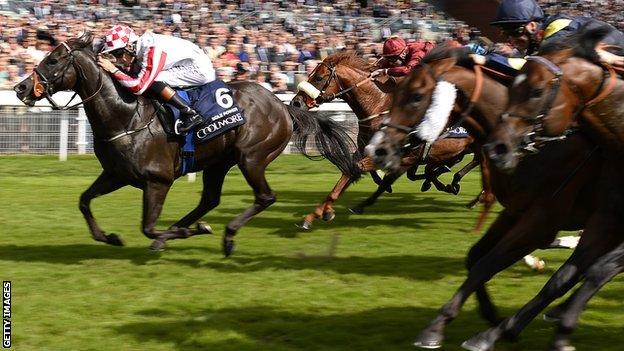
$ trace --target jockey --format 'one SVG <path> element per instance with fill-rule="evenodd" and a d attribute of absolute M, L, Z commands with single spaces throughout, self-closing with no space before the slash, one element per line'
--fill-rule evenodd
<path fill-rule="evenodd" d="M 520 52 L 521 56 L 535 54 L 543 43 L 562 39 L 576 32 L 584 26 L 599 26 L 608 24 L 590 17 L 572 17 L 561 14 L 546 16 L 535 0 L 503 0 L 498 8 L 496 18 L 491 24 L 499 27 L 513 48 Z M 474 59 L 479 63 L 485 62 L 485 65 L 496 70 L 509 75 L 515 76 L 522 67 L 526 61 L 521 57 L 508 57 L 504 55 L 492 53 L 487 55 L 485 59 Z M 620 46 L 624 45 L 624 34 L 613 27 L 611 32 L 603 39 L 602 43 Z"/>
<path fill-rule="evenodd" d="M 372 78 L 385 75 L 397 77 L 408 75 L 415 67 L 419 65 L 422 59 L 429 51 L 435 47 L 435 43 L 431 42 L 418 42 L 407 44 L 400 36 L 392 36 L 385 41 L 383 47 L 383 58 L 376 63 L 379 68 L 371 73 Z"/>
<path fill-rule="evenodd" d="M 215 81 L 215 72 L 209 57 L 196 45 L 186 40 L 171 36 L 161 35 L 149 31 L 138 37 L 130 27 L 117 25 L 106 32 L 105 44 L 101 54 L 109 54 L 114 58 L 114 62 L 98 54 L 98 64 L 109 73 L 122 85 L 136 95 L 140 95 L 147 91 L 162 101 L 173 105 L 181 111 L 181 125 L 176 125 L 176 133 L 184 134 L 192 128 L 202 123 L 202 119 L 198 114 L 172 87 L 182 87 L 199 86 Z"/>

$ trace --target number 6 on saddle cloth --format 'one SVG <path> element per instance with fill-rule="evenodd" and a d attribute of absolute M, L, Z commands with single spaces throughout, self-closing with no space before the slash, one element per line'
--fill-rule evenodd
<path fill-rule="evenodd" d="M 185 137 L 185 142 L 182 148 L 182 174 L 184 174 L 195 171 L 194 157 L 195 145 L 204 143 L 228 131 L 246 123 L 246 119 L 242 110 L 234 100 L 230 89 L 222 80 L 216 80 L 202 86 L 184 90 L 180 89 L 175 89 L 177 93 L 193 107 L 202 117 L 203 122 L 188 133 Z M 163 104 L 171 115 L 165 116 L 159 113 L 159 118 L 164 118 L 163 125 L 171 126 L 180 123 L 180 112 L 177 108 L 170 104 Z M 166 132 L 175 135 L 172 128 Z"/>

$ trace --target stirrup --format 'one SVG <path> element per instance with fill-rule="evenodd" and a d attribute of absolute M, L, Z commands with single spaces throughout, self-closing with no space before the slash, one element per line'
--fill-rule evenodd
<path fill-rule="evenodd" d="M 200 115 L 196 115 L 191 117 L 186 121 L 190 124 L 187 126 L 185 126 L 185 122 L 181 119 L 176 120 L 175 124 L 174 125 L 174 130 L 175 134 L 180 135 L 186 135 L 188 131 L 202 123 L 202 119 Z"/>

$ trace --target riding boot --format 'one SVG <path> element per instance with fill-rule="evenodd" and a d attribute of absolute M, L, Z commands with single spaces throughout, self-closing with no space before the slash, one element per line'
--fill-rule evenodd
<path fill-rule="evenodd" d="M 176 132 L 180 134 L 184 134 L 193 128 L 201 124 L 202 120 L 201 116 L 191 107 L 188 104 L 179 94 L 175 93 L 167 102 L 180 110 L 180 117 L 182 124 L 176 127 Z"/>
<path fill-rule="evenodd" d="M 164 102 L 168 103 L 180 110 L 180 115 L 181 125 L 176 124 L 175 129 L 176 133 L 182 135 L 186 134 L 186 132 L 202 123 L 202 118 L 177 92 L 166 84 L 161 82 L 155 82 L 150 89 L 154 93 Z"/>

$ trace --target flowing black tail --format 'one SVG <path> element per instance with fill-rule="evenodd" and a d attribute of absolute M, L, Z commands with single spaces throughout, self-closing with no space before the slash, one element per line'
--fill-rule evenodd
<path fill-rule="evenodd" d="M 357 165 L 356 161 L 360 158 L 356 143 L 347 133 L 347 128 L 329 118 L 329 114 L 325 112 L 313 112 L 290 106 L 286 106 L 294 122 L 294 144 L 307 158 L 314 159 L 326 158 L 340 169 L 342 173 L 347 175 L 353 179 L 357 178 L 361 175 L 361 171 Z M 318 151 L 321 155 L 311 155 L 307 153 L 306 148 L 309 139 L 308 136 L 313 136 Z"/>

